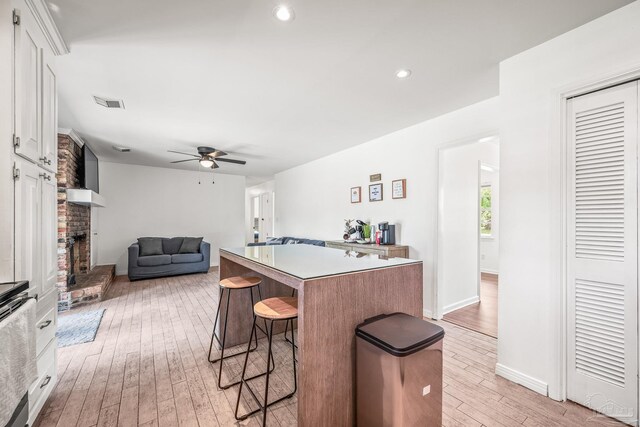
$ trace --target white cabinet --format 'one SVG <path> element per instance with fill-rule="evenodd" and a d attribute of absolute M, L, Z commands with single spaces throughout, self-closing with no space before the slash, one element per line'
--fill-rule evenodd
<path fill-rule="evenodd" d="M 47 41 L 30 9 L 24 0 L 14 0 L 14 22 L 18 22 L 14 27 L 15 106 L 14 147 L 17 154 L 53 172 L 57 171 L 57 112 L 56 77 L 52 52 Z"/>
<path fill-rule="evenodd" d="M 57 235 L 58 231 L 57 206 L 57 185 L 55 177 L 52 173 L 43 173 L 41 177 L 42 181 L 41 186 L 41 196 L 42 218 L 41 227 L 42 231 L 41 236 L 42 260 L 42 280 L 40 292 L 43 296 L 56 289 L 57 275 L 58 271 L 57 254 Z"/>
<path fill-rule="evenodd" d="M 57 269 L 57 186 L 54 175 L 23 159 L 17 159 L 15 163 L 15 198 L 16 204 L 15 227 L 16 261 L 15 266 L 16 278 L 22 280 L 30 280 L 30 292 L 41 298 L 56 289 Z"/>
<path fill-rule="evenodd" d="M 29 426 L 34 422 L 44 403 L 55 386 L 57 345 L 55 335 L 57 316 L 58 293 L 56 288 L 57 274 L 57 184 L 55 174 L 57 170 L 57 77 L 54 65 L 55 56 L 68 52 L 49 13 L 47 3 L 42 0 L 12 0 L 14 26 L 13 31 L 13 58 L 0 58 L 3 62 L 12 59 L 14 67 L 13 92 L 13 117 L 0 117 L 13 123 L 14 144 L 12 150 L 10 146 L 0 147 L 0 156 L 8 153 L 14 166 L 13 236 L 14 240 L 14 280 L 30 280 L 30 295 L 38 295 L 36 335 L 38 378 L 29 389 Z M 0 25 L 0 39 L 9 40 L 11 35 L 1 32 L 6 28 Z M 5 179 L 11 179 L 7 173 Z"/>
<path fill-rule="evenodd" d="M 35 165 L 25 160 L 16 160 L 14 169 L 15 185 L 15 277 L 20 280 L 29 280 L 32 294 L 38 293 L 42 283 L 41 270 L 41 227 L 42 179 L 40 175 L 43 171 Z"/>
<path fill-rule="evenodd" d="M 57 173 L 57 124 L 58 120 L 57 115 L 57 80 L 53 60 L 54 57 L 46 48 L 43 52 L 42 83 L 42 149 L 40 159 L 42 167 L 53 173 Z"/>

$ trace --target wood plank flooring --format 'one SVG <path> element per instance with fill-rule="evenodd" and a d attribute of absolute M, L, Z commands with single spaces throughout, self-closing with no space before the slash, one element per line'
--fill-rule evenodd
<path fill-rule="evenodd" d="M 464 307 L 449 313 L 443 316 L 443 320 L 472 330 L 478 332 L 497 338 L 498 318 L 498 276 L 493 274 L 482 273 L 481 278 L 481 302 Z"/>
<path fill-rule="evenodd" d="M 107 300 L 87 305 L 78 310 L 107 309 L 94 342 L 59 349 L 59 378 L 55 389 L 45 405 L 35 425 L 39 427 L 62 426 L 198 426 L 202 427 L 243 425 L 258 426 L 259 422 L 253 418 L 236 424 L 233 414 L 236 399 L 237 387 L 218 392 L 216 385 L 218 365 L 208 364 L 207 355 L 217 299 L 217 275 L 215 271 L 205 275 L 194 275 L 134 282 L 119 280 L 112 285 Z M 496 339 L 444 322 L 438 322 L 445 328 L 444 395 L 443 426 L 560 426 L 613 425 L 610 419 L 596 418 L 590 410 L 569 402 L 556 402 L 494 375 L 496 359 Z M 280 336 L 274 339 L 276 368 L 271 381 L 270 396 L 282 396 L 291 385 L 291 349 Z M 269 426 L 296 426 L 296 397 L 270 408 Z M 266 367 L 264 342 L 260 342 L 260 348 L 250 355 L 250 374 Z M 240 371 L 242 361 L 240 356 L 225 365 L 224 381 L 229 380 Z M 244 397 L 242 401 L 242 410 L 256 407 Z M 255 383 L 255 390 L 263 390 L 262 383 Z"/>

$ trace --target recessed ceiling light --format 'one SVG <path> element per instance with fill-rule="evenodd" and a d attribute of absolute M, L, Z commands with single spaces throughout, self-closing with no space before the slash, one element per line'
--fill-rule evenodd
<path fill-rule="evenodd" d="M 396 77 L 399 79 L 404 79 L 408 78 L 411 74 L 411 70 L 407 69 L 401 69 L 396 72 Z"/>
<path fill-rule="evenodd" d="M 293 9 L 285 5 L 279 5 L 274 9 L 273 13 L 276 18 L 277 19 L 281 21 L 286 22 L 292 21 L 295 17 L 295 13 L 294 13 Z"/>

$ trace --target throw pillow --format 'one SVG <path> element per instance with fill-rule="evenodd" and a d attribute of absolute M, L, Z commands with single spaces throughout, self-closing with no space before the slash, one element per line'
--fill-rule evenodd
<path fill-rule="evenodd" d="M 163 255 L 162 240 L 161 238 L 151 237 L 145 237 L 141 238 L 138 238 L 139 252 L 139 256 Z"/>
<path fill-rule="evenodd" d="M 163 239 L 163 253 L 171 255 L 178 253 L 183 242 L 184 237 L 176 237 L 172 238 L 167 238 Z"/>
<path fill-rule="evenodd" d="M 191 237 L 185 237 L 178 253 L 199 253 L 200 245 L 203 239 L 202 237 L 197 238 Z"/>

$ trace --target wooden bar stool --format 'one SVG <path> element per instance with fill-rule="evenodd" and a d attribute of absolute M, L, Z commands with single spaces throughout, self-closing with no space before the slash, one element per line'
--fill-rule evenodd
<path fill-rule="evenodd" d="M 273 358 L 271 350 L 272 346 L 273 327 L 274 321 L 291 321 L 298 318 L 298 302 L 296 297 L 274 297 L 259 302 L 254 305 L 254 318 L 252 330 L 249 343 L 249 347 L 245 355 L 245 359 L 240 384 L 235 411 L 235 416 L 236 420 L 243 420 L 256 413 L 262 411 L 263 426 L 266 426 L 267 407 L 280 402 L 293 396 L 297 390 L 297 381 L 296 360 L 295 352 L 296 346 L 292 344 L 292 355 L 293 377 L 294 387 L 292 392 L 268 404 L 269 378 L 271 372 L 269 368 Z M 256 333 L 256 325 L 258 318 L 265 320 L 268 324 L 268 342 L 267 371 L 249 378 L 245 378 L 246 371 L 249 357 L 249 349 L 251 345 L 251 340 Z M 243 386 L 246 386 L 259 408 L 240 417 L 238 416 L 238 412 Z M 261 402 L 248 383 L 249 380 L 266 375 L 264 397 L 264 403 Z"/>
<path fill-rule="evenodd" d="M 245 354 L 245 351 L 225 355 L 225 347 L 228 319 L 231 292 L 234 291 L 248 289 L 251 295 L 252 307 L 255 303 L 253 289 L 257 287 L 259 299 L 262 300 L 260 285 L 262 280 L 258 277 L 245 277 L 237 276 L 221 280 L 219 284 L 220 292 L 220 296 L 215 318 L 209 352 L 208 359 L 210 363 L 220 362 L 218 377 L 218 388 L 222 389 L 226 389 L 240 383 L 240 380 L 223 386 L 221 383 L 223 364 L 223 360 L 229 358 Z M 220 312 L 225 291 L 226 289 L 226 305 L 225 322 L 222 334 L 222 342 L 216 332 L 216 327 L 218 323 Z M 221 353 L 219 358 L 211 360 L 214 338 L 221 347 Z M 257 332 L 255 338 L 255 345 L 251 349 L 251 336 L 249 342 L 249 347 L 247 352 L 252 352 L 258 347 Z M 267 322 L 264 321 L 265 329 L 257 327 L 267 336 Z M 273 363 L 272 372 L 275 367 L 275 363 Z"/>

